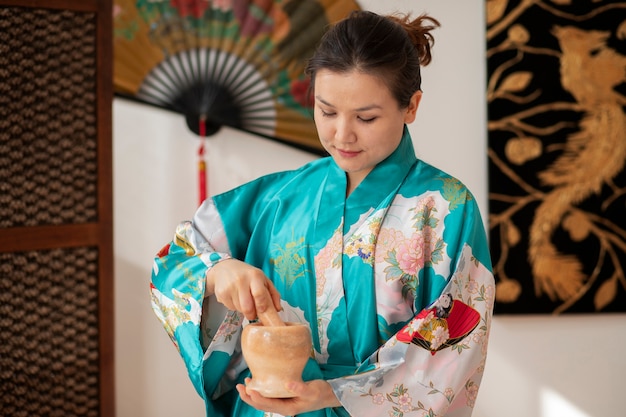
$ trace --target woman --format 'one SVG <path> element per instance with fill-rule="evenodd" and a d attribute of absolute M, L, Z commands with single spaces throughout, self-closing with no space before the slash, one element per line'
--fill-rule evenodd
<path fill-rule="evenodd" d="M 307 68 L 315 103 L 314 117 L 321 142 L 330 155 L 294 171 L 271 174 L 203 202 L 191 222 L 180 223 L 173 241 L 155 258 L 152 289 L 153 305 L 185 361 L 192 382 L 205 401 L 209 416 L 378 416 L 389 415 L 470 416 L 484 367 L 495 287 L 483 223 L 473 196 L 460 181 L 416 158 L 406 125 L 414 121 L 421 97 L 419 68 L 430 62 L 433 39 L 430 33 L 439 23 L 430 17 L 385 17 L 360 10 L 328 30 Z M 275 307 L 284 320 L 306 322 L 312 330 L 314 354 L 303 372 L 304 382 L 287 384 L 294 397 L 287 399 L 266 398 L 244 386 L 250 374 L 240 352 L 239 337 L 243 325 Z"/>

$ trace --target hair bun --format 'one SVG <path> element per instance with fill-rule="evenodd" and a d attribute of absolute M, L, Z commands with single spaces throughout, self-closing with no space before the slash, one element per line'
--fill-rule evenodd
<path fill-rule="evenodd" d="M 435 42 L 434 37 L 430 32 L 441 26 L 439 21 L 425 14 L 420 15 L 417 19 L 411 20 L 410 15 L 395 14 L 387 16 L 392 20 L 402 26 L 405 30 L 411 41 L 417 50 L 420 60 L 420 64 L 424 66 L 428 65 L 432 59 L 431 49 Z"/>

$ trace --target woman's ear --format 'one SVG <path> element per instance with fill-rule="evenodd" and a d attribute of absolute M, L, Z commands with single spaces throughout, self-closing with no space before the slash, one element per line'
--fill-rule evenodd
<path fill-rule="evenodd" d="M 418 90 L 413 95 L 410 100 L 409 104 L 406 110 L 405 118 L 404 120 L 405 124 L 409 124 L 413 122 L 416 117 L 416 113 L 420 103 L 422 95 L 422 91 Z"/>

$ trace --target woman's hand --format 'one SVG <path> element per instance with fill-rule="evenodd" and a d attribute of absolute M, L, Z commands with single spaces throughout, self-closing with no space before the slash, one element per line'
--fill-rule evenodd
<path fill-rule="evenodd" d="M 306 382 L 291 382 L 285 387 L 294 394 L 294 398 L 268 398 L 264 397 L 256 391 L 246 388 L 242 383 L 236 386 L 242 400 L 253 407 L 266 412 L 277 413 L 286 416 L 293 416 L 307 412 L 325 408 L 341 406 L 329 383 L 323 380 L 314 380 Z M 246 384 L 251 379 L 246 378 Z"/>
<path fill-rule="evenodd" d="M 280 295 L 272 283 L 261 270 L 237 259 L 226 259 L 216 264 L 208 271 L 206 279 L 206 295 L 215 295 L 218 301 L 231 310 L 242 312 L 248 320 L 256 319 L 265 312 L 273 308 L 277 311 L 281 311 L 280 300 Z"/>

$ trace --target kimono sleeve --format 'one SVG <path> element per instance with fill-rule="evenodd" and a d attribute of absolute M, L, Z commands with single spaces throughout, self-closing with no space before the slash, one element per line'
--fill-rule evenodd
<path fill-rule="evenodd" d="M 230 258 L 246 260 L 250 238 L 258 222 L 259 216 L 280 187 L 291 177 L 288 173 L 276 173 L 256 180 L 206 200 L 196 212 L 192 221 L 184 221 L 178 225 L 173 240 L 162 248 L 154 259 L 151 285 L 152 307 L 183 359 L 190 378 L 196 390 L 205 401 L 208 415 L 222 415 L 213 407 L 231 392 L 238 374 L 246 367 L 240 358 L 239 338 L 243 316 L 240 312 L 230 311 L 216 300 L 215 295 L 205 296 L 206 273 L 217 263 Z"/>
<path fill-rule="evenodd" d="M 201 322 L 204 310 L 208 310 L 205 294 L 205 279 L 207 271 L 218 262 L 231 257 L 222 222 L 211 200 L 207 200 L 197 211 L 193 220 L 180 223 L 176 229 L 174 239 L 160 250 L 153 262 L 152 278 L 150 287 L 152 308 L 184 360 L 190 378 L 198 393 L 205 399 L 203 375 L 203 358 L 204 354 L 203 341 L 210 336 L 201 334 Z"/>
<path fill-rule="evenodd" d="M 493 308 L 495 285 L 483 225 L 473 200 L 463 210 L 455 235 L 448 243 L 453 246 L 451 272 L 442 292 L 434 302 L 416 314 L 409 322 L 387 341 L 352 375 L 328 381 L 345 409 L 353 416 L 372 417 L 384 415 L 397 416 L 471 416 L 485 365 L 488 338 Z"/>

